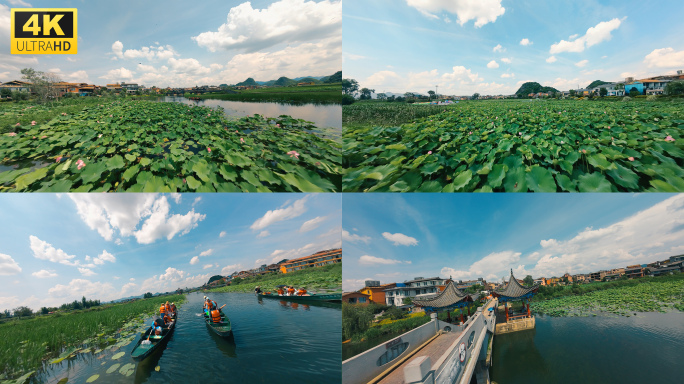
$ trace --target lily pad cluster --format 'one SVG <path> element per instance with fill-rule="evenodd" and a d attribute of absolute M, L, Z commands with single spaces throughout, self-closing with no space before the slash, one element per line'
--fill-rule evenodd
<path fill-rule="evenodd" d="M 343 165 L 345 169 L 343 191 L 426 192 L 498 191 L 505 192 L 611 192 L 644 191 L 673 192 L 684 191 L 684 103 L 677 101 L 666 103 L 633 102 L 629 103 L 562 101 L 534 102 L 501 101 L 464 103 L 449 107 L 445 112 L 396 127 L 371 127 L 349 128 L 344 131 Z"/>
<path fill-rule="evenodd" d="M 599 313 L 610 313 L 625 316 L 633 316 L 640 312 L 665 312 L 673 310 L 684 310 L 684 278 L 675 281 L 661 282 L 641 282 L 636 285 L 591 292 L 587 294 L 576 296 L 569 296 L 542 301 L 532 302 L 530 307 L 534 312 L 553 316 L 587 316 Z"/>
<path fill-rule="evenodd" d="M 173 103 L 161 103 L 146 101 L 123 101 L 88 107 L 74 115 L 64 114 L 44 124 L 15 126 L 14 131 L 0 135 L 0 165 L 9 170 L 0 173 L 0 191 L 53 191 L 94 192 L 98 191 L 157 192 L 256 192 L 285 191 L 328 192 L 341 190 L 341 156 L 340 145 L 331 140 L 318 137 L 302 126 L 301 121 L 285 116 L 274 119 L 266 119 L 258 115 L 230 121 L 221 113 L 209 108 Z"/>

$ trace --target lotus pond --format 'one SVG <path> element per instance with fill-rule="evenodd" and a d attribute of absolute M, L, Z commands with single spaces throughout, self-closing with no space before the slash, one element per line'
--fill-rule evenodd
<path fill-rule="evenodd" d="M 395 127 L 345 127 L 343 135 L 344 191 L 427 192 L 494 191 L 517 192 L 611 192 L 644 191 L 673 192 L 684 191 L 684 101 L 658 102 L 639 101 L 621 102 L 591 101 L 554 101 L 504 101 L 462 102 L 438 114 Z"/>
<path fill-rule="evenodd" d="M 530 305 L 530 309 L 536 313 L 552 316 L 595 316 L 601 313 L 607 313 L 624 316 L 634 316 L 638 312 L 666 312 L 675 310 L 684 311 L 684 279 L 669 279 L 665 281 L 657 281 L 661 278 L 654 278 L 650 281 L 643 279 L 639 284 L 591 292 L 583 295 L 562 297 L 541 301 L 533 301 Z"/>
<path fill-rule="evenodd" d="M 285 116 L 266 118 L 259 115 L 229 121 L 222 113 L 208 108 L 172 103 L 160 103 L 148 101 L 119 101 L 87 107 L 76 113 L 64 113 L 44 124 L 36 123 L 14 125 L 14 131 L 0 135 L 0 172 L 0 191 L 94 192 L 98 191 L 157 192 L 266 192 L 273 191 L 296 192 L 328 192 L 341 190 L 341 152 L 339 143 L 310 134 L 311 126 L 307 122 Z"/>
<path fill-rule="evenodd" d="M 139 332 L 146 330 L 149 325 L 143 321 L 157 311 L 161 303 L 172 300 L 177 306 L 185 300 L 184 295 L 158 297 L 121 304 L 99 307 L 85 311 L 75 311 L 71 313 L 42 316 L 33 319 L 10 321 L 0 325 L 0 380 L 23 376 L 15 382 L 22 383 L 39 368 L 46 368 L 83 353 L 99 354 L 104 351 L 114 353 L 118 349 L 128 345 L 136 339 Z"/>

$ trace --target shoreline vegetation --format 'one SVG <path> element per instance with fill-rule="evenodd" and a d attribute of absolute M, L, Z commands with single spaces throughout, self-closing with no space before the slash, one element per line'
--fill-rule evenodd
<path fill-rule="evenodd" d="M 629 280 L 619 280 L 608 282 L 599 282 L 581 285 L 577 284 L 563 287 L 541 287 L 539 292 L 530 303 L 530 308 L 533 312 L 545 315 L 558 317 L 567 316 L 577 316 L 581 317 L 594 316 L 607 313 L 626 317 L 635 316 L 639 312 L 653 312 L 684 311 L 684 273 L 675 275 L 654 277 L 645 277 Z"/>
<path fill-rule="evenodd" d="M 47 123 L 12 124 L 10 132 L 0 135 L 0 164 L 11 170 L 0 172 L 0 191 L 89 192 L 103 191 L 152 192 L 257 192 L 280 191 L 322 192 L 339 191 L 341 187 L 341 145 L 332 140 L 322 138 L 311 132 L 312 125 L 290 117 L 268 118 L 256 115 L 229 121 L 221 112 L 210 108 L 170 102 L 138 101 L 121 98 L 115 101 L 101 100 L 99 104 L 89 104 L 76 113 L 61 112 Z M 2 104 L 0 110 L 6 115 L 9 111 L 16 115 L 27 110 L 34 110 L 32 106 Z"/>
<path fill-rule="evenodd" d="M 345 170 L 342 189 L 346 192 L 528 192 L 639 192 L 643 191 L 666 192 L 684 191 L 684 98 L 668 98 L 652 100 L 635 98 L 626 102 L 595 100 L 504 100 L 464 101 L 448 106 L 415 105 L 381 102 L 362 102 L 343 106 L 343 166 Z"/>
<path fill-rule="evenodd" d="M 272 291 L 278 285 L 290 285 L 300 288 L 305 288 L 310 293 L 337 293 L 341 292 L 342 278 L 342 263 L 336 263 L 336 264 L 282 274 L 270 274 L 238 280 L 236 285 L 234 279 L 231 285 L 217 288 L 209 289 L 208 292 L 238 292 L 251 293 L 257 285 L 261 286 L 262 291 Z"/>
<path fill-rule="evenodd" d="M 342 90 L 341 83 L 334 84 L 314 85 L 257 89 L 247 90 L 205 93 L 203 94 L 185 93 L 184 96 L 188 98 L 195 97 L 202 99 L 215 99 L 250 102 L 273 102 L 293 104 L 297 105 L 310 103 L 317 104 L 341 104 L 342 96 Z"/>
<path fill-rule="evenodd" d="M 116 349 L 129 344 L 137 338 L 139 330 L 146 327 L 145 319 L 157 312 L 161 303 L 174 302 L 179 308 L 185 300 L 185 295 L 176 294 L 136 300 L 124 303 L 106 304 L 88 309 L 40 316 L 28 319 L 15 319 L 0 324 L 0 373 L 0 380 L 5 380 L 23 375 L 27 378 L 38 369 L 57 363 L 81 353 L 99 353 L 106 349 Z"/>

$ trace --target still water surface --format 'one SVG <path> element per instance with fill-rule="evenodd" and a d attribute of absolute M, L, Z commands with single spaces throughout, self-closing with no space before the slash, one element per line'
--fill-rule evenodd
<path fill-rule="evenodd" d="M 536 317 L 536 329 L 501 335 L 494 337 L 491 378 L 499 384 L 572 383 L 684 383 L 684 312 L 668 313 L 638 313 L 629 317 Z"/>
<path fill-rule="evenodd" d="M 184 97 L 174 96 L 165 96 L 163 101 L 180 102 L 190 105 L 206 106 L 211 108 L 222 107 L 228 117 L 242 117 L 257 114 L 267 117 L 277 118 L 281 115 L 287 115 L 297 119 L 302 119 L 313 122 L 318 128 L 333 128 L 341 130 L 342 118 L 342 106 L 335 104 L 312 104 L 296 105 L 272 102 L 247 102 L 215 99 L 191 100 Z"/>
<path fill-rule="evenodd" d="M 259 300 L 252 294 L 230 293 L 212 293 L 208 295 L 220 305 L 227 304 L 223 311 L 232 321 L 234 337 L 226 339 L 218 336 L 207 327 L 201 315 L 203 293 L 187 294 L 187 302 L 179 308 L 177 327 L 165 348 L 140 362 L 136 362 L 129 356 L 139 336 L 130 344 L 115 351 L 110 350 L 98 353 L 81 353 L 77 357 L 49 366 L 31 379 L 30 383 L 55 383 L 64 378 L 68 378 L 68 383 L 82 383 L 95 374 L 101 375 L 94 383 L 208 383 L 218 382 L 241 383 L 339 383 L 341 379 L 341 307 L 337 305 L 318 306 L 268 299 Z M 131 363 L 135 364 L 135 372 L 128 378 L 117 370 L 107 374 L 107 370 L 117 363 L 123 365 Z M 116 361 L 111 358 L 120 351 L 127 353 Z M 160 366 L 160 372 L 155 371 L 156 366 Z"/>

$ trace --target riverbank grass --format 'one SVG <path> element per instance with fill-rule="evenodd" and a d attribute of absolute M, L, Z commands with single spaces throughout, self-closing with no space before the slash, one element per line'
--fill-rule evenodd
<path fill-rule="evenodd" d="M 0 373 L 0 380 L 18 377 L 42 366 L 57 363 L 78 353 L 93 350 L 97 352 L 108 346 L 116 345 L 122 337 L 127 344 L 133 340 L 138 330 L 145 326 L 143 322 L 145 318 L 157 312 L 161 304 L 167 301 L 176 303 L 178 308 L 185 299 L 185 295 L 171 295 L 138 300 L 126 303 L 105 305 L 94 307 L 84 311 L 78 310 L 66 313 L 58 313 L 27 319 L 20 319 L 8 321 L 0 325 Z"/>
<path fill-rule="evenodd" d="M 288 285 L 305 288 L 310 293 L 340 293 L 342 281 L 342 263 L 333 264 L 321 267 L 306 269 L 285 274 L 279 273 L 252 277 L 241 280 L 228 286 L 211 289 L 210 292 L 252 292 L 256 286 L 261 286 L 263 291 L 273 290 L 278 285 Z"/>

